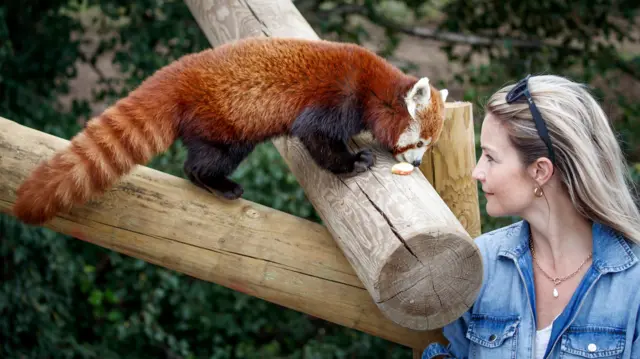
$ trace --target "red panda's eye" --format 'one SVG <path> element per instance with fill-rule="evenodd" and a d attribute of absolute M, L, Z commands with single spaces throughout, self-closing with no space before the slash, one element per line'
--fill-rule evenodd
<path fill-rule="evenodd" d="M 421 141 L 419 142 L 418 142 L 416 146 L 419 148 L 423 146 L 423 142 Z"/>

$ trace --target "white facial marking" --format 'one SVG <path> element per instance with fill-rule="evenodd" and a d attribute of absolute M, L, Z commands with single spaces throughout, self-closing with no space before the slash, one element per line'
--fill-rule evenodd
<path fill-rule="evenodd" d="M 400 135 L 397 145 L 399 147 L 403 147 L 418 142 L 420 131 L 420 123 L 415 120 L 411 120 L 410 124 L 406 130 Z"/>
<path fill-rule="evenodd" d="M 413 148 L 406 151 L 401 154 L 399 154 L 396 158 L 400 157 L 399 161 L 402 161 L 414 164 L 415 161 L 419 161 L 421 162 L 425 152 L 426 152 L 426 147 L 421 147 L 423 148 Z"/>
<path fill-rule="evenodd" d="M 400 162 L 407 162 L 412 164 L 417 161 L 421 162 L 424 155 L 432 141 L 432 138 L 424 139 L 421 138 L 420 140 L 412 143 L 416 144 L 422 140 L 422 146 L 409 149 L 406 151 L 399 153 L 395 156 L 395 159 Z"/>
<path fill-rule="evenodd" d="M 428 106 L 430 102 L 431 96 L 431 92 L 430 81 L 427 77 L 423 77 L 417 81 L 405 97 L 405 101 L 407 105 L 408 110 L 411 116 L 415 119 L 417 109 L 421 107 Z"/>

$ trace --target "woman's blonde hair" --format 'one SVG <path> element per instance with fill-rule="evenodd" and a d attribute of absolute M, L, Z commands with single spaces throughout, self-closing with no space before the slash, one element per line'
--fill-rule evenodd
<path fill-rule="evenodd" d="M 555 158 L 555 170 L 566 188 L 575 207 L 583 216 L 612 228 L 636 243 L 640 243 L 640 214 L 634 200 L 635 189 L 625 162 L 622 152 L 605 113 L 583 84 L 577 83 L 560 76 L 552 75 L 530 76 L 528 83 L 530 94 L 547 127 Z M 511 142 L 517 150 L 524 165 L 528 166 L 540 157 L 548 157 L 549 151 L 537 131 L 532 114 L 525 100 L 508 104 L 505 97 L 515 85 L 508 85 L 492 95 L 486 106 L 486 111 L 506 126 Z"/>

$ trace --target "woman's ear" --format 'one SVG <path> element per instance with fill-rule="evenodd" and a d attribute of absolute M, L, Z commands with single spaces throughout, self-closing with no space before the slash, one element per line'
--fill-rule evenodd
<path fill-rule="evenodd" d="M 551 178 L 553 174 L 553 165 L 549 159 L 545 157 L 541 157 L 535 161 L 529 166 L 528 170 L 529 174 L 534 181 L 540 186 L 545 185 Z"/>

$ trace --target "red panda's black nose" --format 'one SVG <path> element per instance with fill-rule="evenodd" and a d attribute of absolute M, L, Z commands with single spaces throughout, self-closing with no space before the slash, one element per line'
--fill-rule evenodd
<path fill-rule="evenodd" d="M 420 166 L 421 162 L 421 160 L 416 160 L 412 162 L 412 164 L 415 168 L 416 167 Z"/>

